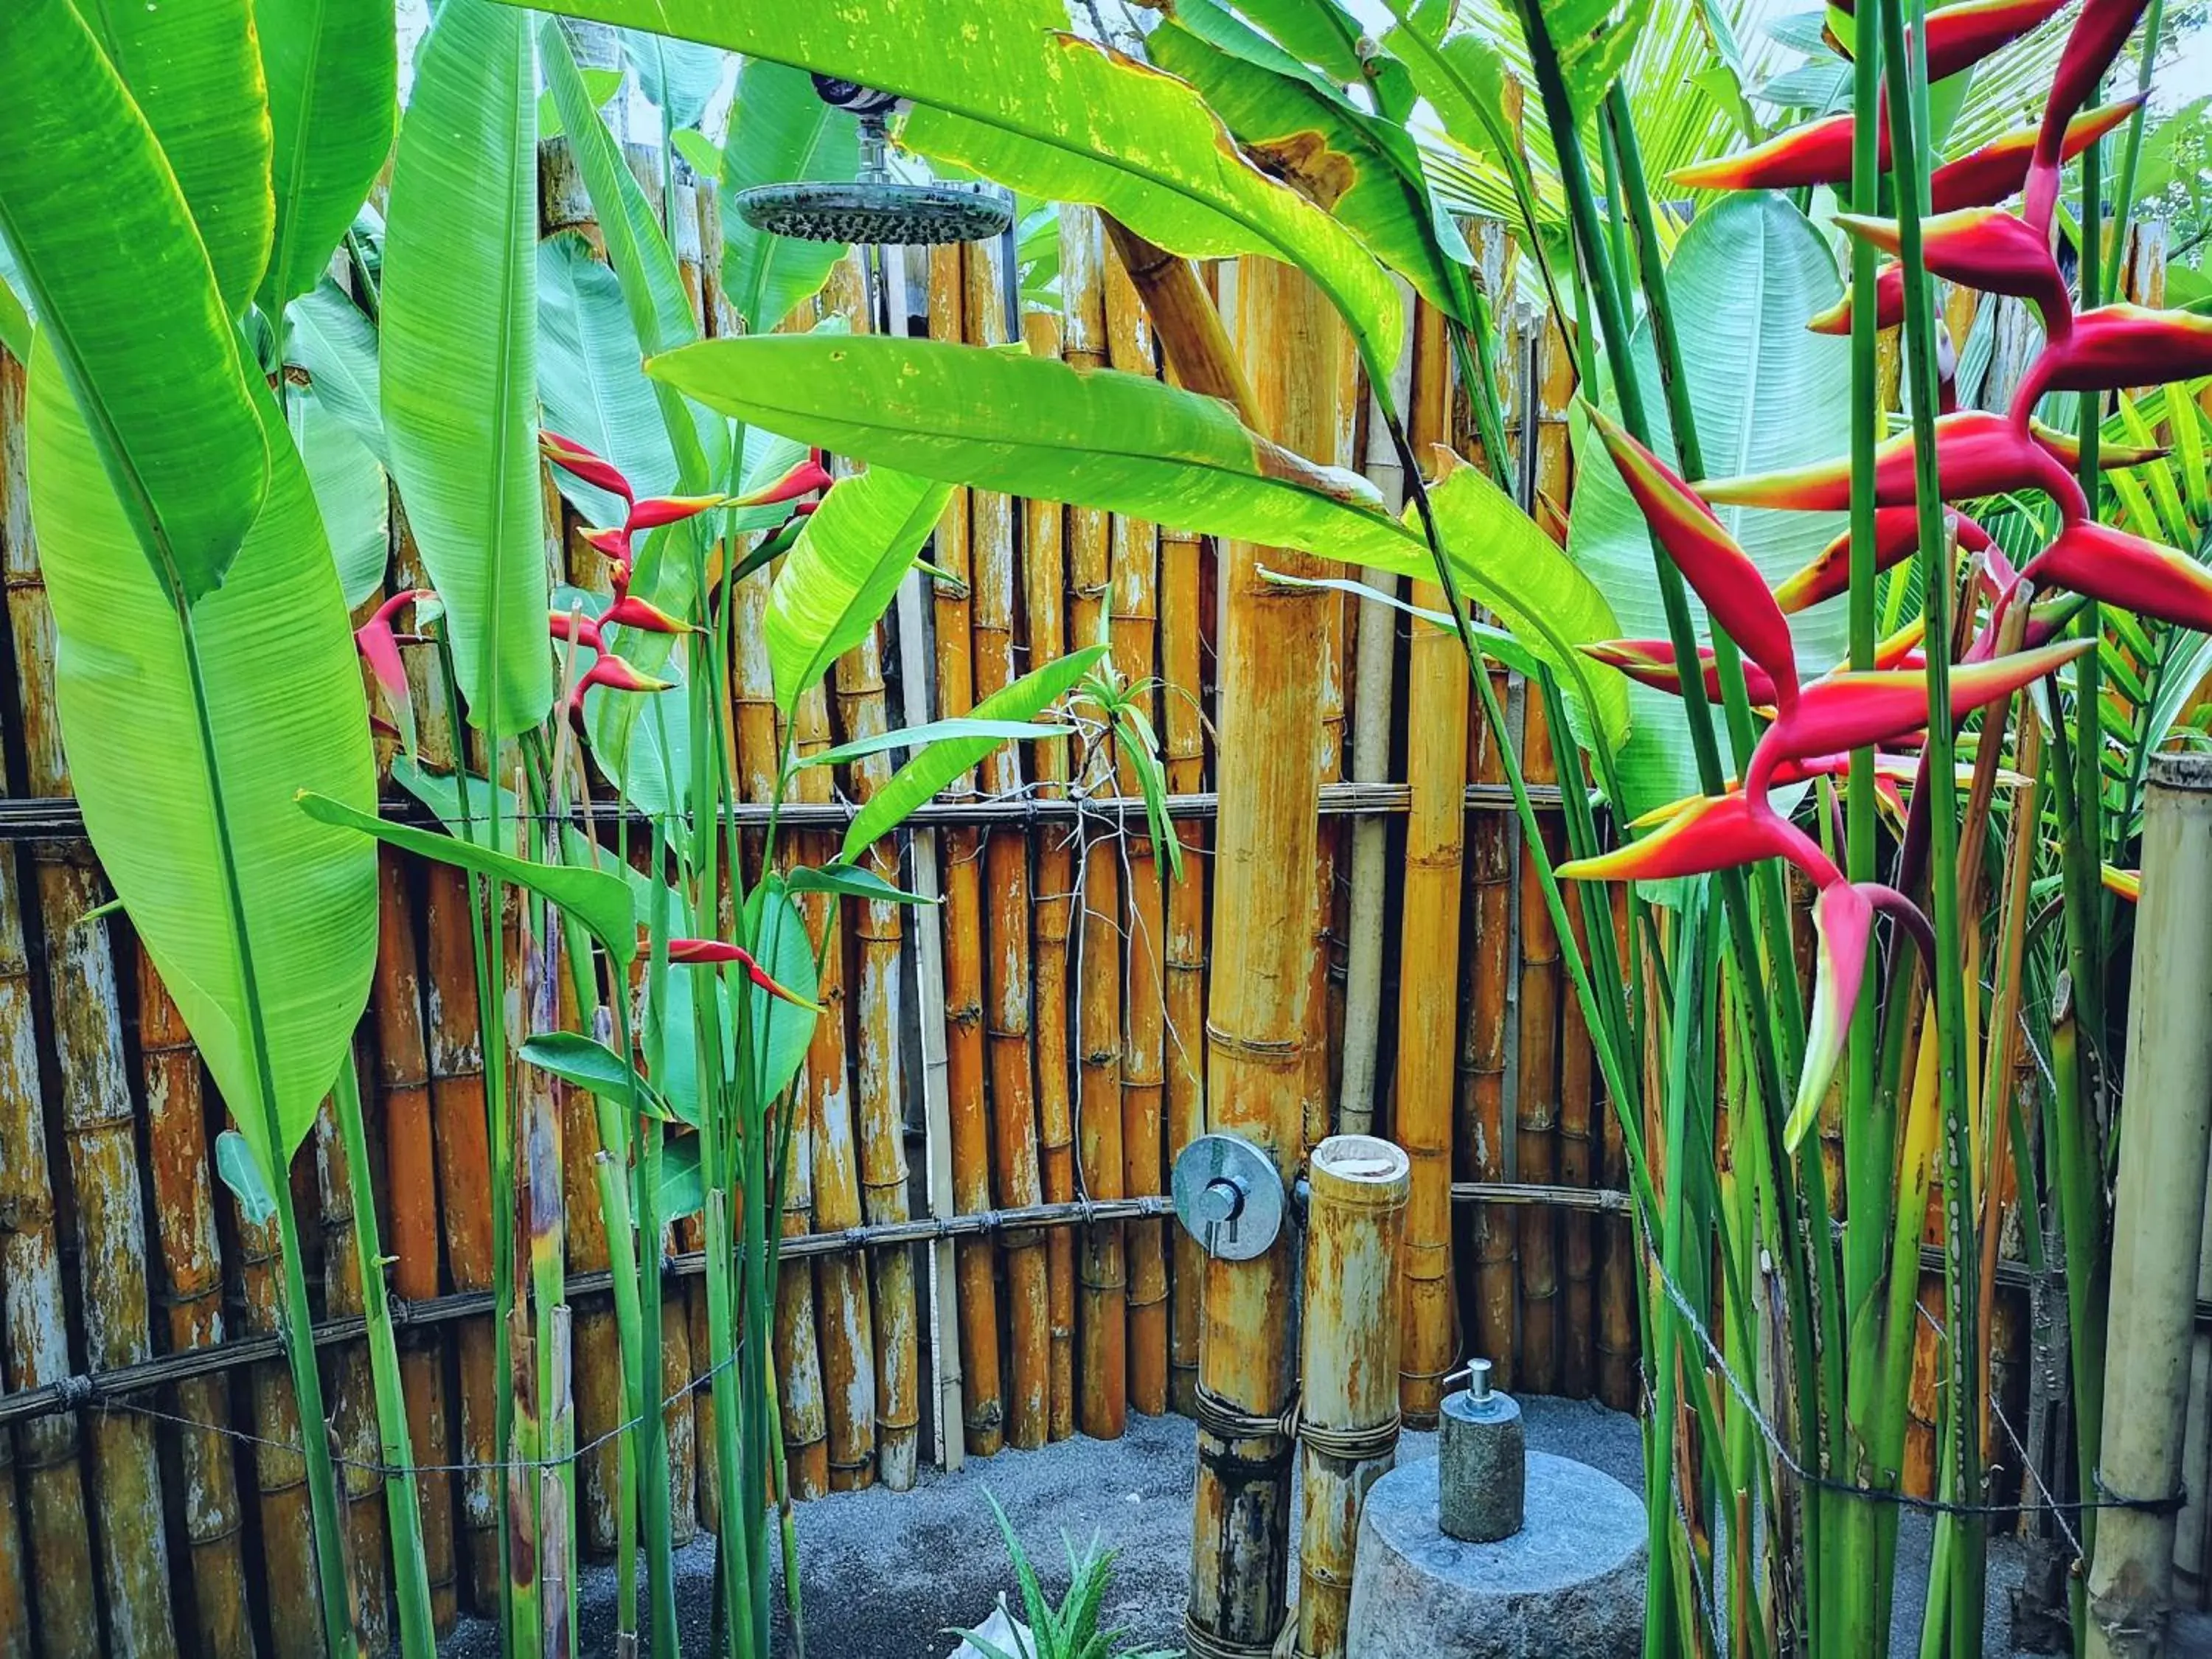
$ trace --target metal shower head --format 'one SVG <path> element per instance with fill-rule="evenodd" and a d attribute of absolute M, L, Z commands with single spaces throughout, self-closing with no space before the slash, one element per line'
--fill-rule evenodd
<path fill-rule="evenodd" d="M 733 204 L 741 218 L 757 231 L 805 240 L 880 246 L 926 246 L 985 240 L 1004 233 L 1012 223 L 1012 206 L 1003 192 L 986 185 L 908 184 L 891 179 L 887 164 L 885 121 L 896 99 L 854 83 L 816 75 L 814 88 L 825 102 L 854 113 L 860 123 L 860 178 L 849 183 L 803 181 L 754 187 L 738 195 Z"/>

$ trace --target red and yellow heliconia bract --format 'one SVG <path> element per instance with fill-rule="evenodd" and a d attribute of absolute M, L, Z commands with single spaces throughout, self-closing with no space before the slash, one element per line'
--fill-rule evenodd
<path fill-rule="evenodd" d="M 1926 76 L 1931 83 L 1948 78 L 2034 29 L 2061 9 L 2067 0 L 1967 0 L 1929 13 L 1926 19 Z M 1913 51 L 1915 31 L 1907 30 L 1907 52 Z"/>
<path fill-rule="evenodd" d="M 430 589 L 410 589 L 387 598 L 355 634 L 356 644 L 384 697 L 404 750 L 411 756 L 416 748 L 417 731 L 410 686 L 392 620 L 406 607 L 437 597 Z"/>
<path fill-rule="evenodd" d="M 741 965 L 751 983 L 771 995 L 800 1007 L 821 1013 L 822 1005 L 797 994 L 772 977 L 746 950 L 733 944 L 718 940 L 678 938 L 668 940 L 668 960 L 675 965 Z"/>
<path fill-rule="evenodd" d="M 2073 115 L 2092 94 L 2132 32 L 2147 0 L 2084 0 L 2063 49 L 2046 104 L 2027 184 L 2026 216 L 2030 222 L 2048 231 L 2056 204 L 2063 137 Z"/>
<path fill-rule="evenodd" d="M 2049 336 L 2058 338 L 2071 324 L 2072 308 L 2067 287 L 2052 255 L 2047 234 L 2002 209 L 1972 206 L 1928 217 L 1920 223 L 1924 267 L 1936 276 L 1989 292 L 2027 300 L 2038 306 Z M 1894 258 L 1900 252 L 1902 232 L 1898 222 L 1839 213 L 1833 221 L 1839 228 Z"/>
<path fill-rule="evenodd" d="M 1794 1152 L 1814 1121 L 1847 1048 L 1850 1022 L 1862 991 L 1875 911 L 1868 893 L 1848 881 L 1838 880 L 1822 888 L 1815 896 L 1812 910 L 1817 943 L 1813 1000 L 1808 1012 L 1804 1054 L 1796 1094 L 1784 1133 L 1784 1150 Z"/>
<path fill-rule="evenodd" d="M 2027 370 L 2015 395 L 2015 408 L 2030 409 L 2044 392 L 2051 391 L 2104 392 L 2212 375 L 2212 318 L 2178 310 L 2157 310 L 2118 301 L 2078 314 L 2067 337 L 2049 343 Z"/>
<path fill-rule="evenodd" d="M 646 675 L 626 659 L 603 650 L 588 669 L 579 678 L 568 702 L 568 712 L 571 720 L 580 721 L 586 693 L 596 686 L 619 692 L 658 692 L 672 689 L 676 683 Z"/>
<path fill-rule="evenodd" d="M 2023 189 L 2038 137 L 2038 129 L 2027 128 L 1991 141 L 1933 171 L 1929 176 L 1930 212 L 1939 214 L 1966 207 L 1999 204 Z M 2128 118 L 2142 100 L 2140 97 L 2130 97 L 2079 114 L 2066 126 L 2062 161 L 2070 161 Z"/>
<path fill-rule="evenodd" d="M 1774 592 L 1778 604 L 1786 615 L 1796 613 L 1847 592 L 1850 580 L 1850 532 L 1847 529 L 1835 537 L 1811 562 L 1776 586 Z M 1882 572 L 1913 556 L 1918 546 L 1918 519 L 1916 507 L 1892 507 L 1876 510 L 1874 570 Z M 1986 532 L 1965 514 L 1953 511 L 1946 514 L 1947 525 L 1954 532 L 1960 546 L 1979 552 L 1991 545 Z"/>
<path fill-rule="evenodd" d="M 1671 642 L 1664 640 L 1619 640 L 1583 643 L 1578 647 L 1583 653 L 1616 669 L 1636 682 L 1676 696 L 1682 696 L 1681 678 Z M 1747 699 L 1753 708 L 1771 707 L 1778 699 L 1772 678 L 1755 663 L 1746 660 L 1743 668 Z M 1723 701 L 1715 651 L 1710 647 L 1699 647 L 1702 690 L 1706 701 L 1717 705 Z"/>
<path fill-rule="evenodd" d="M 2027 564 L 2021 575 L 2040 586 L 2057 586 L 2148 617 L 2200 632 L 2212 632 L 2212 572 L 2179 550 L 2085 519 L 2065 523 L 2051 543 Z"/>
<path fill-rule="evenodd" d="M 1903 266 L 1893 262 L 1884 264 L 1876 273 L 1876 329 L 1885 330 L 1897 326 L 1902 322 L 1905 307 Z M 1846 337 L 1852 332 L 1853 301 L 1849 288 L 1833 306 L 1814 315 L 1806 324 L 1809 331 L 1826 336 Z"/>
<path fill-rule="evenodd" d="M 2049 493 L 2066 512 L 2079 514 L 2086 507 L 2078 483 L 2043 445 L 2002 415 L 1984 410 L 1961 410 L 1941 416 L 1936 423 L 1939 492 L 1945 501 L 1960 501 L 2033 490 Z M 1846 458 L 1783 472 L 1700 482 L 1695 490 L 1711 503 L 1804 510 L 1846 511 L 1850 504 L 1850 466 Z M 1882 444 L 1876 452 L 1874 486 L 1876 507 L 1908 507 L 1916 502 L 1914 434 L 1909 430 Z"/>
<path fill-rule="evenodd" d="M 585 445 L 546 428 L 540 434 L 540 450 L 551 463 L 586 483 L 620 497 L 626 504 L 634 501 L 633 488 L 623 472 Z"/>
<path fill-rule="evenodd" d="M 1677 814 L 1650 835 L 1606 854 L 1564 864 L 1555 872 L 1560 878 L 1596 881 L 1662 880 L 1703 875 L 1772 857 L 1788 857 L 1812 872 L 1834 868 L 1812 842 L 1772 811 L 1763 799 L 1740 791 L 1722 795 L 1692 797 Z M 1813 864 L 1804 863 L 1808 848 Z"/>

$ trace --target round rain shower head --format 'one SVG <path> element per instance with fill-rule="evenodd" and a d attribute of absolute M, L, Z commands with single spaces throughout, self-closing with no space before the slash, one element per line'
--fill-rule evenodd
<path fill-rule="evenodd" d="M 905 184 L 887 180 L 866 179 L 852 183 L 797 183 L 758 186 L 739 193 L 736 210 L 747 224 L 762 232 L 811 240 L 886 246 L 922 246 L 985 240 L 1006 232 L 1013 220 L 1011 204 L 1001 196 L 964 185 Z"/>

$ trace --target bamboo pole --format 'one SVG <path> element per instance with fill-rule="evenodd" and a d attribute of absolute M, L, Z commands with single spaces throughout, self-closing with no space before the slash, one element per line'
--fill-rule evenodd
<path fill-rule="evenodd" d="M 1316 1018 L 1307 961 L 1316 854 L 1317 713 L 1324 622 L 1314 590 L 1281 587 L 1258 574 L 1261 563 L 1289 574 L 1319 574 L 1323 566 L 1310 554 L 1232 544 L 1224 550 L 1220 783 L 1224 803 L 1216 850 L 1216 933 L 1227 942 L 1212 991 L 1207 1074 L 1213 1127 L 1250 1138 L 1290 1180 L 1300 1161 L 1309 1035 Z M 1251 1422 L 1280 1413 L 1293 1385 L 1285 1309 L 1293 1291 L 1295 1241 L 1288 1235 L 1249 1262 L 1207 1262 L 1191 1594 L 1186 1618 L 1194 1644 L 1210 1653 L 1257 1654 L 1271 1648 L 1284 1620 L 1291 1444 L 1277 1431 L 1251 1432 Z M 1328 453 L 1340 421 L 1339 322 L 1308 279 L 1270 261 L 1249 259 L 1235 281 L 1237 351 L 1254 386 L 1249 416 L 1267 435 L 1303 453 Z"/>
<path fill-rule="evenodd" d="M 1476 816 L 1467 846 L 1462 925 L 1466 939 L 1460 1003 L 1459 1091 L 1452 1168 L 1458 1179 L 1492 1182 L 1506 1178 L 1504 1105 L 1509 1021 L 1514 988 L 1512 915 L 1518 825 L 1503 814 Z M 1496 1385 L 1509 1389 L 1515 1384 L 1516 1273 L 1512 1220 L 1480 1205 L 1459 1222 L 1459 1242 L 1474 1266 L 1461 1285 L 1462 1317 L 1469 1351 L 1492 1360 Z M 1494 782 L 1505 775 L 1498 737 L 1485 720 L 1468 722 L 1469 775 L 1480 782 Z M 1507 676 L 1492 670 L 1492 686 L 1502 708 L 1508 705 Z"/>
<path fill-rule="evenodd" d="M 1164 1190 L 1165 1013 L 1162 954 L 1165 931 L 1164 873 L 1150 836 L 1122 832 L 1123 912 L 1121 1078 L 1123 1194 Z M 1124 689 L 1154 731 L 1158 731 L 1157 667 L 1160 530 L 1154 524 L 1116 516 L 1109 538 L 1109 654 Z M 1139 1413 L 1157 1416 L 1167 1408 L 1169 1285 L 1164 1223 L 1139 1221 L 1126 1229 L 1128 1399 Z M 1158 373 L 1154 343 L 1136 289 L 1119 258 L 1105 261 L 1103 280 L 1109 366 L 1147 378 Z M 1136 766 L 1116 754 L 1115 788 L 1125 798 L 1140 793 Z"/>
<path fill-rule="evenodd" d="M 2208 1149 L 2212 1147 L 2212 939 L 2200 924 L 2212 902 L 2212 760 L 2197 754 L 2160 753 L 2150 760 L 2144 799 L 2143 901 L 2138 907 L 2128 1034 L 2124 1120 L 2116 1189 L 2100 1475 L 2110 1492 L 2155 1501 L 2179 1487 L 2188 1388 L 2191 1318 L 2206 1208 Z M 2115 1508 L 2102 1514 L 2087 1573 L 2088 1615 L 2086 1649 L 2092 1659 L 2163 1653 L 2170 1613 L 2175 1517 L 2172 1510 Z"/>
<path fill-rule="evenodd" d="M 1078 1084 L 1076 1120 L 1078 1190 L 1091 1199 L 1120 1197 L 1126 1190 L 1119 933 L 1121 914 L 1118 848 L 1086 842 L 1080 863 L 1081 907 L 1076 957 Z M 1125 1228 L 1116 1222 L 1085 1230 L 1079 1247 L 1079 1426 L 1094 1438 L 1117 1438 L 1125 1430 L 1127 1405 L 1127 1270 Z M 1104 247 L 1098 216 L 1090 209 L 1063 209 L 1060 223 L 1061 283 L 1066 312 L 1065 356 L 1071 365 L 1085 371 L 1106 366 L 1109 350 Z M 1107 514 L 1072 507 L 1067 517 L 1067 623 L 1069 643 L 1078 649 L 1112 641 L 1107 605 L 1111 585 L 1111 530 Z M 1084 793 L 1103 793 L 1111 777 L 1111 757 L 1094 747 L 1077 782 Z"/>
<path fill-rule="evenodd" d="M 980 831 L 961 828 L 945 836 L 944 934 L 945 1014 L 954 1201 L 963 1211 L 989 1206 L 991 1181 L 984 1029 L 982 854 Z M 986 1239 L 964 1239 L 956 1246 L 964 1428 L 969 1454 L 985 1457 L 1004 1443 L 1006 1413 L 1001 1372 L 994 1244 Z M 971 517 L 968 492 L 957 490 L 935 538 L 935 562 L 942 572 L 933 592 L 938 717 L 964 716 L 973 706 Z M 929 331 L 933 338 L 957 341 L 965 337 L 965 286 L 959 245 L 932 249 L 928 294 Z M 971 771 L 950 787 L 972 793 L 976 780 Z"/>
<path fill-rule="evenodd" d="M 1407 777 L 1411 796 L 1405 854 L 1394 1133 L 1412 1166 L 1400 1282 L 1400 1406 L 1409 1422 L 1425 1427 L 1437 1420 L 1443 1376 L 1453 1368 L 1452 1218 L 1447 1189 L 1454 1174 L 1453 1052 L 1438 1037 L 1453 1029 L 1457 987 L 1453 965 L 1459 961 L 1469 689 L 1467 663 L 1452 633 L 1415 620 L 1408 649 Z M 1449 391 L 1444 319 L 1422 303 L 1414 311 L 1409 387 L 1410 434 L 1417 445 L 1444 441 Z M 1445 602 L 1436 583 L 1414 582 L 1412 601 L 1422 608 L 1439 609 Z"/>
<path fill-rule="evenodd" d="M 818 953 L 817 998 L 826 1012 L 814 1022 L 805 1073 L 808 1118 L 814 1149 L 814 1224 L 824 1232 L 858 1226 L 863 1220 L 847 1037 L 846 956 L 842 904 L 834 895 L 805 895 L 799 901 Z M 875 1353 L 865 1260 L 856 1255 L 841 1255 L 816 1264 L 816 1299 L 829 1429 L 829 1478 L 832 1491 L 855 1490 L 872 1483 L 875 1472 Z M 798 699 L 793 712 L 793 757 L 803 760 L 829 747 L 827 693 L 818 682 Z M 797 773 L 793 790 L 803 799 L 830 799 L 833 781 L 827 768 L 809 766 Z M 797 838 L 799 856 L 810 866 L 829 862 L 836 850 L 831 837 L 811 834 Z"/>
<path fill-rule="evenodd" d="M 1570 1211 L 1559 1218 L 1562 1291 L 1558 1391 L 1572 1398 L 1589 1398 L 1595 1389 L 1596 1364 L 1595 1231 L 1589 1214 Z M 1596 1085 L 1594 1050 L 1578 996 L 1562 997 L 1559 1081 L 1557 1180 L 1565 1187 L 1588 1188 L 1596 1184 L 1599 1176 L 1591 1125 Z M 1584 911 L 1591 890 L 1587 884 L 1573 884 L 1566 906 L 1577 958 L 1589 962 L 1589 923 Z"/>
<path fill-rule="evenodd" d="M 1314 1150 L 1310 1162 L 1302 1359 L 1302 1452 L 1300 1559 L 1297 1652 L 1304 1659 L 1343 1659 L 1359 1516 L 1368 1490 L 1395 1462 L 1400 1326 L 1394 1286 L 1411 1177 L 1411 1161 L 1401 1148 L 1371 1136 L 1342 1135 L 1328 1139 Z"/>
<path fill-rule="evenodd" d="M 1338 870 L 1346 825 L 1329 821 L 1316 825 L 1309 998 L 1321 1041 L 1309 1048 L 1303 1114 L 1304 1146 L 1308 1152 L 1330 1133 L 1339 1091 L 1344 1027 L 1344 964 L 1340 959 Z M 1348 694 L 1346 682 L 1347 599 L 1340 590 L 1323 590 L 1318 612 L 1322 626 L 1316 766 L 1322 786 L 1340 782 L 1344 775 Z M 1336 377 L 1334 422 L 1326 442 L 1308 454 L 1347 470 L 1357 465 L 1356 435 L 1361 402 L 1358 359 L 1347 333 L 1333 343 L 1330 368 Z"/>
<path fill-rule="evenodd" d="M 1517 1063 L 1515 1097 L 1516 1179 L 1549 1185 L 1558 1174 L 1557 1126 L 1559 1080 L 1559 941 L 1544 900 L 1537 859 L 1554 866 L 1564 860 L 1564 825 L 1555 813 L 1540 819 L 1540 840 L 1523 846 L 1520 878 L 1520 956 Z M 1525 1392 L 1547 1394 L 1558 1390 L 1558 1264 L 1555 1215 L 1532 1210 L 1517 1218 L 1521 1307 L 1519 1383 Z M 1524 775 L 1547 783 L 1555 776 L 1555 763 L 1543 699 L 1532 692 L 1525 697 L 1521 756 Z"/>
<path fill-rule="evenodd" d="M 1186 821 L 1176 825 L 1183 874 L 1166 890 L 1164 952 L 1166 989 L 1166 1152 L 1169 1169 L 1189 1142 L 1205 1131 L 1206 836 L 1200 824 Z M 1160 624 L 1164 714 L 1162 730 L 1169 789 L 1179 793 L 1202 788 L 1205 762 L 1204 722 L 1201 717 L 1203 604 L 1200 541 L 1194 535 L 1164 532 L 1161 543 Z M 1169 1364 L 1169 1407 L 1187 1416 L 1194 1413 L 1205 1260 L 1196 1241 L 1185 1228 L 1167 1228 L 1173 1243 Z"/>
<path fill-rule="evenodd" d="M 1035 1042 L 1038 1147 L 1042 1194 L 1047 1201 L 1066 1202 L 1075 1198 L 1069 951 L 1075 880 L 1074 831 L 1047 825 L 1040 832 L 1035 854 L 1032 1031 Z M 1065 655 L 1066 511 L 1059 503 L 1025 501 L 1020 556 L 1031 670 Z M 1054 1230 L 1045 1245 L 1049 1322 L 1048 1438 L 1061 1440 L 1075 1431 L 1076 1236 L 1066 1230 Z M 1071 763 L 1066 738 L 1044 738 L 1032 747 L 1041 797 L 1064 798 Z M 1024 337 L 1032 356 L 1058 357 L 1060 351 L 1060 319 L 1039 309 L 1024 316 Z"/>

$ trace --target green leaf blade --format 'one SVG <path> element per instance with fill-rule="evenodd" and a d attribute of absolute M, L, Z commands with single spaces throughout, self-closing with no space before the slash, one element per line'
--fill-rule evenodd
<path fill-rule="evenodd" d="M 389 0 L 257 0 L 253 9 L 275 139 L 271 169 L 275 203 L 275 237 L 263 290 L 263 308 L 273 316 L 290 300 L 314 287 L 390 154 L 398 119 L 396 13 Z"/>

